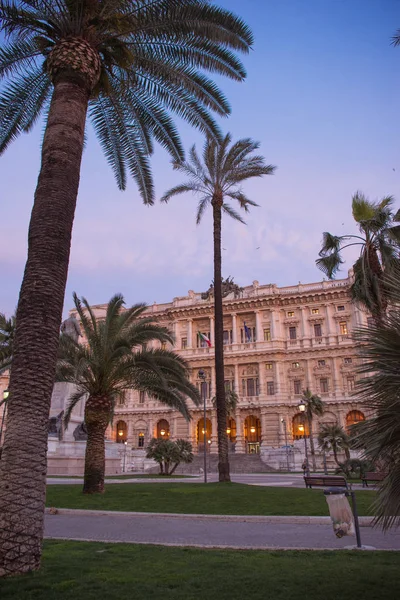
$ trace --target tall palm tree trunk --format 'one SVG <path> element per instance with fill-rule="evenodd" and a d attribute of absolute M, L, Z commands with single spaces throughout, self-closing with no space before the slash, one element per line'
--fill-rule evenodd
<path fill-rule="evenodd" d="M 226 430 L 227 426 L 227 410 L 225 398 L 224 369 L 223 346 L 223 316 L 222 293 L 221 254 L 221 218 L 222 196 L 215 194 L 212 201 L 213 211 L 214 271 L 214 318 L 215 327 L 214 331 L 215 349 L 216 394 L 217 429 L 218 435 L 218 448 L 219 460 L 218 464 L 219 478 L 219 482 L 230 482 L 229 460 L 228 449 L 228 438 Z"/>
<path fill-rule="evenodd" d="M 316 472 L 316 467 L 315 448 L 313 436 L 312 421 L 312 417 L 308 416 L 309 434 L 310 444 L 310 448 L 312 459 L 312 463 L 313 471 Z"/>
<path fill-rule="evenodd" d="M 107 397 L 89 397 L 85 406 L 85 423 L 88 435 L 86 449 L 83 494 L 104 493 L 105 463 L 105 434 L 112 412 L 111 400 Z"/>
<path fill-rule="evenodd" d="M 379 326 L 382 322 L 382 320 L 386 313 L 388 304 L 386 294 L 384 280 L 384 273 L 378 257 L 376 248 L 369 244 L 367 252 L 369 267 L 377 279 L 378 283 L 378 288 L 374 294 L 378 294 L 372 313 L 375 323 Z"/>
<path fill-rule="evenodd" d="M 77 195 L 86 115 L 89 93 L 79 82 L 59 79 L 55 85 L 42 150 L 42 161 L 29 228 L 28 256 L 18 305 L 8 408 L 7 427 L 0 466 L 0 576 L 15 574 L 38 569 L 40 565 L 45 498 L 46 462 L 49 411 L 54 379 L 60 327 L 69 259 L 71 235 Z"/>

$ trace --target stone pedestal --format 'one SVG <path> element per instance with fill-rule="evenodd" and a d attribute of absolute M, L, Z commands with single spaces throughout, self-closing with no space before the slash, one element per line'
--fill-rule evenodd
<path fill-rule="evenodd" d="M 70 442 L 49 438 L 48 444 L 47 463 L 47 475 L 75 475 L 82 476 L 84 472 L 86 441 L 76 441 Z M 106 467 L 105 471 L 106 475 L 118 474 L 122 472 L 121 461 L 116 442 L 106 442 L 106 448 L 105 452 L 106 458 Z"/>

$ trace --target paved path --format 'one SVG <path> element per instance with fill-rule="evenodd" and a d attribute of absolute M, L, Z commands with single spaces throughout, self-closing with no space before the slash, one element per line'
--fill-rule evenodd
<path fill-rule="evenodd" d="M 355 537 L 336 539 L 330 524 L 308 524 L 269 522 L 258 520 L 251 521 L 239 518 L 232 520 L 226 518 L 166 517 L 147 515 L 119 515 L 65 514 L 51 515 L 47 514 L 45 518 L 45 536 L 53 538 L 99 541 L 104 542 L 120 542 L 188 546 L 247 548 L 280 548 L 337 549 L 355 545 Z M 370 527 L 361 527 L 361 538 L 363 545 L 372 546 L 377 549 L 386 549 L 400 550 L 400 530 L 390 531 L 387 535 Z"/>

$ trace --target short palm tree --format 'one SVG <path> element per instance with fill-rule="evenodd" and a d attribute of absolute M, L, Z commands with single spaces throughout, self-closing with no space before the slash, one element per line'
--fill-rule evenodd
<path fill-rule="evenodd" d="M 216 400 L 219 464 L 219 482 L 230 481 L 228 449 L 228 439 L 226 431 L 227 414 L 225 397 L 223 344 L 222 268 L 221 263 L 221 230 L 222 214 L 228 215 L 237 221 L 244 222 L 239 213 L 226 202 L 230 200 L 238 201 L 240 208 L 247 212 L 250 206 L 258 206 L 244 194 L 241 188 L 243 182 L 254 177 L 273 174 L 275 167 L 266 164 L 263 156 L 253 154 L 259 148 L 259 144 L 250 139 L 241 139 L 231 145 L 231 135 L 227 134 L 220 144 L 209 137 L 205 144 L 201 161 L 194 145 L 190 151 L 189 160 L 185 162 L 178 161 L 174 163 L 174 169 L 189 177 L 187 181 L 171 189 L 164 194 L 162 201 L 167 202 L 174 196 L 182 193 L 191 192 L 199 197 L 196 223 L 199 224 L 204 213 L 208 206 L 212 206 L 213 216 L 214 262 L 215 361 L 216 379 Z"/>
<path fill-rule="evenodd" d="M 166 350 L 145 348 L 147 344 L 155 340 L 162 342 L 174 342 L 168 330 L 158 325 L 149 317 L 144 317 L 145 305 L 137 304 L 127 310 L 123 310 L 124 301 L 121 295 L 114 296 L 108 304 L 105 319 L 98 321 L 86 300 L 74 296 L 75 306 L 83 327 L 85 342 L 80 344 L 66 335 L 61 335 L 60 356 L 56 376 L 56 380 L 75 384 L 76 390 L 70 400 L 64 417 L 67 425 L 73 409 L 80 400 L 86 396 L 85 409 L 85 423 L 88 435 L 86 449 L 83 493 L 102 493 L 104 489 L 105 461 L 105 433 L 114 413 L 114 402 L 117 395 L 127 389 L 143 391 L 160 402 L 180 411 L 186 419 L 190 419 L 186 398 L 190 398 L 197 404 L 200 400 L 197 389 L 188 380 L 188 369 L 184 360 L 176 354 Z"/>
<path fill-rule="evenodd" d="M 15 314 L 8 319 L 4 314 L 0 313 L 0 374 L 6 370 L 10 368 L 13 351 L 14 340 L 15 332 Z"/>
<path fill-rule="evenodd" d="M 312 459 L 313 467 L 313 471 L 316 472 L 316 467 L 315 448 L 313 436 L 313 429 L 312 424 L 314 415 L 319 416 L 323 414 L 324 410 L 324 404 L 322 400 L 318 395 L 313 394 L 308 387 L 307 389 L 303 390 L 302 398 L 301 399 L 305 406 L 305 410 L 304 413 L 308 423 L 310 444 L 310 448 Z"/>
<path fill-rule="evenodd" d="M 356 334 L 356 338 L 360 343 L 360 355 L 363 360 L 359 367 L 360 379 L 357 384 L 357 396 L 371 412 L 372 416 L 365 421 L 354 426 L 352 433 L 352 446 L 360 450 L 363 458 L 376 465 L 387 474 L 378 491 L 378 497 L 375 512 L 378 521 L 385 530 L 400 522 L 400 398 L 399 394 L 400 384 L 400 272 L 396 271 L 395 276 L 386 279 L 394 304 L 381 323 L 359 330 Z"/>
<path fill-rule="evenodd" d="M 348 456 L 350 445 L 350 440 L 348 435 L 340 425 L 336 424 L 322 424 L 318 436 L 318 444 L 320 449 L 324 452 L 332 451 L 336 463 L 340 468 L 341 464 L 338 460 L 338 453 L 343 451 Z"/>
<path fill-rule="evenodd" d="M 89 117 L 120 188 L 125 189 L 127 172 L 135 179 L 144 203 L 153 204 L 154 193 L 149 161 L 154 138 L 176 159 L 183 159 L 183 151 L 177 130 L 171 118 L 172 112 L 207 134 L 218 136 L 219 130 L 210 114 L 227 115 L 230 110 L 227 100 L 214 82 L 202 73 L 207 70 L 242 82 L 246 73 L 235 53 L 248 51 L 253 39 L 248 27 L 230 12 L 205 0 L 0 0 L 0 31 L 6 42 L 0 49 L 0 154 L 21 132 L 29 132 L 41 114 L 46 117 L 41 164 L 29 229 L 28 256 L 17 309 L 15 346 L 10 386 L 10 403 L 7 430 L 0 472 L 0 575 L 37 569 L 40 563 L 44 508 L 47 437 L 47 424 L 57 356 L 59 334 L 69 260 L 71 235 L 78 190 L 86 121 Z M 26 435 L 21 430 L 21 414 L 29 429 Z M 35 530 L 36 543 L 25 544 L 26 535 L 31 541 Z"/>
<path fill-rule="evenodd" d="M 354 265 L 354 282 L 351 287 L 352 299 L 366 307 L 376 320 L 381 319 L 387 308 L 388 302 L 388 292 L 384 284 L 384 272 L 389 273 L 397 264 L 399 259 L 400 239 L 400 211 L 394 214 L 392 208 L 394 200 L 390 195 L 375 203 L 367 199 L 361 192 L 357 192 L 352 199 L 352 207 L 353 217 L 357 224 L 360 235 L 352 235 L 336 236 L 327 232 L 323 233 L 323 245 L 316 264 L 329 278 L 333 278 L 343 262 L 342 254 L 343 250 L 351 246 L 360 246 L 360 254 Z"/>

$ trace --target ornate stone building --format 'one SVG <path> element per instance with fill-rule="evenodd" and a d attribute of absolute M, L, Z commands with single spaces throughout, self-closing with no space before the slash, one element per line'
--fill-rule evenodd
<path fill-rule="evenodd" d="M 224 348 L 226 389 L 235 391 L 239 397 L 236 409 L 227 426 L 232 450 L 238 453 L 267 453 L 268 449 L 282 447 L 304 437 L 304 422 L 298 408 L 304 388 L 309 387 L 312 392 L 321 396 L 325 404 L 325 413 L 315 423 L 316 432 L 320 423 L 337 423 L 345 427 L 365 416 L 362 406 L 353 395 L 355 381 L 356 349 L 351 333 L 355 327 L 367 324 L 367 315 L 351 303 L 349 292 L 351 280 L 346 279 L 278 288 L 275 284 L 261 285 L 256 281 L 250 286 L 228 293 L 224 300 Z M 182 355 L 190 364 L 193 382 L 197 384 L 206 403 L 207 411 L 206 439 L 210 453 L 217 452 L 217 437 L 216 414 L 212 399 L 215 391 L 213 300 L 212 294 L 202 294 L 189 291 L 188 296 L 175 298 L 171 303 L 152 305 L 148 310 L 159 322 L 172 330 L 175 338 L 173 349 Z M 149 396 L 132 390 L 118 398 L 114 426 L 109 431 L 109 437 L 117 442 L 127 442 L 127 447 L 135 449 L 144 448 L 151 437 L 185 438 L 191 441 L 195 449 L 202 450 L 204 435 L 203 408 L 191 406 L 192 420 L 188 423 L 176 411 L 164 407 Z M 105 306 L 93 306 L 96 315 L 100 318 L 105 314 Z"/>

